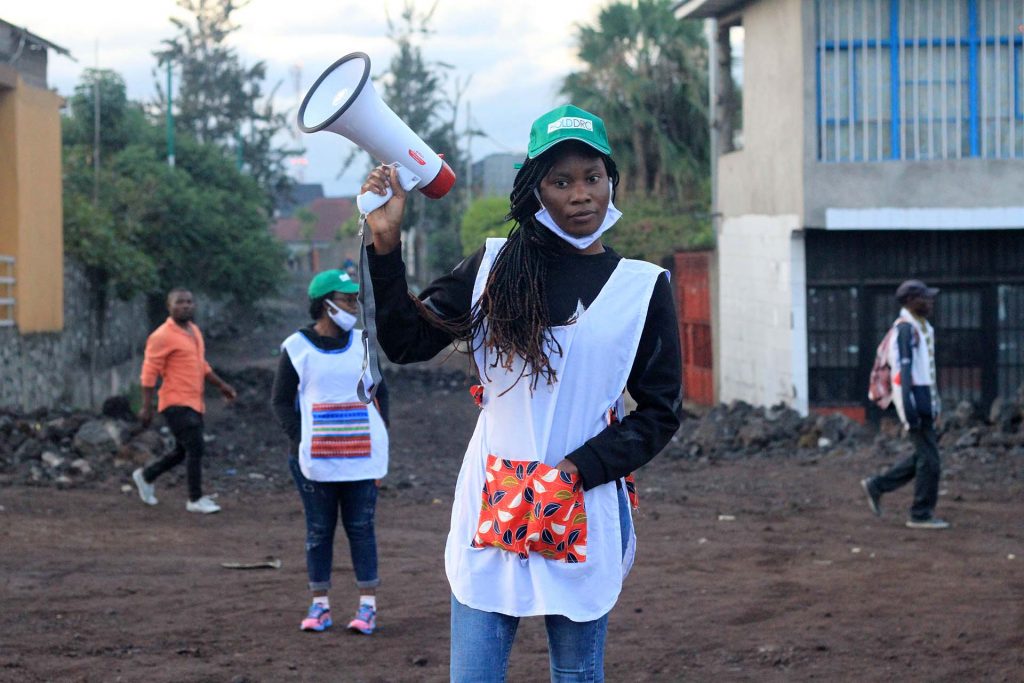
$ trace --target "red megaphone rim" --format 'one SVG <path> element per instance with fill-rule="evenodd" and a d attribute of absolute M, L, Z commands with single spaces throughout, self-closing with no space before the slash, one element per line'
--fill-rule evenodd
<path fill-rule="evenodd" d="M 446 195 L 453 186 L 456 180 L 456 175 L 447 163 L 442 160 L 440 169 L 436 177 L 428 184 L 420 189 L 420 192 L 429 198 L 434 199 L 438 199 Z"/>

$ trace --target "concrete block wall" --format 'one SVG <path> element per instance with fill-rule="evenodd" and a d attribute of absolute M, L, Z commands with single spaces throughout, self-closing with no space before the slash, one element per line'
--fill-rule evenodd
<path fill-rule="evenodd" d="M 801 307 L 804 288 L 803 242 L 799 232 L 799 218 L 796 214 L 779 216 L 742 216 L 722 219 L 718 236 L 718 322 L 716 367 L 719 383 L 719 400 L 726 402 L 739 399 L 757 405 L 771 405 L 783 402 L 806 414 L 806 349 L 805 314 Z"/>

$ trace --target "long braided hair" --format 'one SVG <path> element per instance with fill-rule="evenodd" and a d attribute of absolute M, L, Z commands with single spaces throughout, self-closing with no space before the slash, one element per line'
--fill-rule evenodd
<path fill-rule="evenodd" d="M 511 372 L 517 357 L 524 361 L 516 382 L 526 377 L 533 391 L 542 377 L 549 386 L 557 380 L 557 374 L 550 360 L 551 353 L 561 355 L 562 348 L 550 331 L 554 324 L 549 313 L 546 287 L 548 267 L 565 251 L 565 242 L 535 220 L 534 214 L 541 208 L 536 192 L 556 161 L 568 150 L 601 158 L 614 189 L 618 185 L 619 175 L 613 159 L 582 143 L 566 142 L 557 145 L 533 159 L 526 159 L 516 176 L 510 198 L 510 209 L 505 219 L 514 223 L 493 264 L 481 297 L 473 306 L 467 318 L 460 321 L 440 321 L 435 314 L 426 316 L 435 324 L 450 332 L 459 340 L 483 345 L 485 354 L 493 351 L 493 359 L 483 369 L 499 367 Z M 424 305 L 421 309 L 431 313 Z M 574 322 L 574 317 L 564 324 Z"/>

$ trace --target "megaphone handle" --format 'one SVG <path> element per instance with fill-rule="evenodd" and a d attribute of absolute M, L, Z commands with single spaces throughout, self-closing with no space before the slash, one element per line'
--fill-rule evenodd
<path fill-rule="evenodd" d="M 366 192 L 358 195 L 356 200 L 357 206 L 361 214 L 368 214 L 387 203 L 393 195 L 393 192 L 389 186 L 383 196 L 372 192 Z M 407 168 L 396 162 L 390 165 L 395 166 L 397 173 L 399 182 L 405 191 L 409 191 L 418 185 L 421 178 Z"/>
<path fill-rule="evenodd" d="M 366 223 L 366 215 L 387 203 L 394 194 L 389 186 L 383 196 L 370 192 L 360 194 L 357 198 L 357 205 L 361 213 L 359 234 L 360 238 L 359 276 L 360 284 L 358 296 L 363 324 L 362 340 L 363 344 L 363 358 L 362 371 L 357 384 L 357 395 L 366 405 L 372 402 L 381 380 L 378 351 L 375 302 L 365 245 L 373 242 Z M 420 181 L 420 177 L 396 162 L 395 165 L 399 182 L 405 191 L 411 191 Z"/>

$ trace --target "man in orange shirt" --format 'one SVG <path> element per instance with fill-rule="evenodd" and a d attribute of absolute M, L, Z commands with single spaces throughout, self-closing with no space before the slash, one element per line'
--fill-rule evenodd
<path fill-rule="evenodd" d="M 235 389 L 217 375 L 206 361 L 204 341 L 200 329 L 193 321 L 195 305 L 191 292 L 180 287 L 169 291 L 167 302 L 170 317 L 147 338 L 141 375 L 142 405 L 139 416 L 144 426 L 149 426 L 153 416 L 152 400 L 158 377 L 163 379 L 158 395 L 158 410 L 164 417 L 177 442 L 176 450 L 148 466 L 134 470 L 133 477 L 143 503 L 157 505 L 153 483 L 158 476 L 186 460 L 189 499 L 186 506 L 187 511 L 206 514 L 217 512 L 221 509 L 210 497 L 202 495 L 201 478 L 201 464 L 204 451 L 203 416 L 205 409 L 203 394 L 206 380 L 216 386 L 229 402 L 237 396 Z"/>

